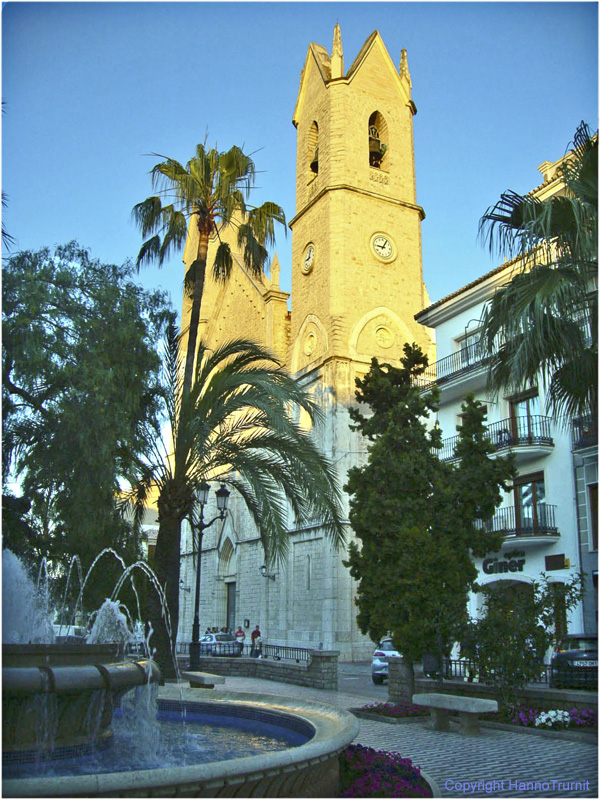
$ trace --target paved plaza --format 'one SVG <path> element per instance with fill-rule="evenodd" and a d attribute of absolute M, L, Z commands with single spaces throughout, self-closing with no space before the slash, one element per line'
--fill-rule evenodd
<path fill-rule="evenodd" d="M 399 752 L 432 776 L 439 786 L 441 797 L 598 797 L 598 750 L 594 743 L 568 741 L 520 732 L 482 728 L 478 737 L 465 737 L 457 731 L 439 732 L 427 730 L 425 721 L 395 724 L 360 719 L 360 733 L 355 741 L 368 746 Z M 329 703 L 341 709 L 356 708 L 368 703 L 387 700 L 387 687 L 371 687 L 369 665 L 340 665 L 340 689 L 336 691 L 320 690 L 252 678 L 227 677 L 223 690 L 265 693 Z M 577 787 L 569 790 L 574 783 Z"/>

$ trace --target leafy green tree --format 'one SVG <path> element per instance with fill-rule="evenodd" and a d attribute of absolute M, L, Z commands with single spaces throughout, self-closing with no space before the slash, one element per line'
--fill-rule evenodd
<path fill-rule="evenodd" d="M 229 244 L 220 238 L 221 232 L 233 226 L 237 228 L 238 247 L 243 249 L 244 264 L 251 273 L 260 275 L 268 257 L 266 247 L 274 242 L 274 223 L 286 224 L 283 209 L 270 201 L 256 207 L 248 205 L 247 200 L 255 178 L 255 164 L 237 145 L 223 153 L 214 148 L 207 149 L 206 143 L 196 145 L 196 154 L 184 166 L 174 159 L 161 155 L 165 160 L 155 165 L 151 171 L 153 188 L 158 192 L 134 207 L 133 216 L 144 237 L 149 236 L 142 246 L 137 259 L 137 266 L 154 262 L 161 266 L 174 250 L 180 249 L 187 240 L 196 252 L 184 278 L 184 289 L 192 301 L 189 321 L 183 390 L 186 395 L 191 389 L 209 242 L 215 235 L 219 240 L 213 265 L 214 276 L 223 281 L 229 277 L 233 264 L 233 258 Z"/>
<path fill-rule="evenodd" d="M 358 626 L 376 642 L 389 631 L 398 650 L 412 663 L 427 653 L 446 652 L 465 624 L 467 597 L 478 575 L 470 555 L 482 555 L 501 546 L 501 536 L 487 530 L 483 522 L 491 516 L 513 471 L 509 458 L 488 459 L 493 446 L 486 437 L 482 405 L 469 396 L 463 406 L 464 420 L 457 449 L 458 464 L 443 463 L 436 452 L 441 448 L 441 431 L 437 424 L 428 430 L 427 417 L 438 409 L 438 390 L 422 395 L 414 381 L 424 370 L 428 361 L 417 346 L 405 345 L 400 369 L 373 361 L 364 380 L 357 379 L 356 399 L 373 413 L 366 415 L 364 406 L 350 410 L 356 427 L 370 440 L 368 463 L 350 470 L 346 489 L 350 495 L 350 523 L 360 543 L 350 542 L 347 565 L 357 582 Z"/>
<path fill-rule="evenodd" d="M 205 481 L 219 481 L 236 490 L 251 514 L 259 532 L 268 564 L 285 557 L 288 546 L 288 504 L 298 521 L 318 519 L 337 546 L 345 540 L 340 507 L 340 493 L 332 468 L 315 443 L 312 434 L 297 423 L 300 410 L 306 413 L 312 424 L 317 424 L 322 416 L 319 408 L 302 387 L 286 373 L 263 347 L 244 340 L 236 340 L 210 350 L 201 341 L 191 391 L 184 395 L 182 361 L 177 327 L 173 321 L 166 341 L 163 379 L 165 410 L 172 438 L 166 447 L 157 424 L 147 425 L 147 459 L 140 459 L 136 478 L 132 478 L 132 491 L 124 499 L 134 503 L 139 517 L 158 491 L 159 530 L 153 566 L 166 595 L 171 620 L 173 643 L 178 629 L 181 522 L 193 518 L 197 510 L 196 488 Z M 170 644 L 165 638 L 164 625 L 160 623 L 160 610 L 156 607 L 154 625 L 159 662 L 165 675 L 170 673 L 169 657 Z M 184 470 L 180 471 L 172 456 L 175 451 L 181 454 Z"/>
<path fill-rule="evenodd" d="M 132 558 L 138 552 L 129 527 L 117 513 L 116 500 L 120 478 L 129 470 L 132 458 L 142 444 L 141 427 L 157 412 L 156 387 L 160 362 L 156 348 L 166 317 L 165 297 L 160 293 L 148 293 L 131 281 L 134 267 L 101 264 L 75 242 L 54 249 L 18 252 L 5 261 L 3 272 L 3 353 L 3 506 L 9 513 L 5 519 L 4 544 L 20 554 L 34 558 L 49 555 L 56 570 L 62 570 L 74 554 L 78 554 L 85 569 L 102 548 L 111 544 Z M 89 597 L 91 603 L 107 596 L 107 570 L 102 570 Z M 10 485 L 11 479 L 19 483 L 21 498 L 16 498 Z"/>
<path fill-rule="evenodd" d="M 541 580 L 531 585 L 520 586 L 517 595 L 512 586 L 501 585 L 479 588 L 484 597 L 483 615 L 477 620 L 472 621 L 468 629 L 470 642 L 476 642 L 476 660 L 480 675 L 480 679 L 498 687 L 503 706 L 511 706 L 516 702 L 517 692 L 529 682 L 539 678 L 543 669 L 543 657 L 549 647 L 557 644 L 564 632 L 557 616 L 557 606 L 559 616 L 566 615 L 582 598 L 582 578 L 575 576 L 566 584 L 549 583 L 546 576 L 542 574 Z"/>
<path fill-rule="evenodd" d="M 515 391 L 541 378 L 548 387 L 548 404 L 551 412 L 568 418 L 595 412 L 597 405 L 598 367 L 597 290 L 595 283 L 597 276 L 598 140 L 582 122 L 576 132 L 572 149 L 558 170 L 558 175 L 565 183 L 565 192 L 541 200 L 530 194 L 522 196 L 512 191 L 505 192 L 496 205 L 486 211 L 480 222 L 480 234 L 488 240 L 490 250 L 512 258 L 519 257 L 521 267 L 507 284 L 497 291 L 483 314 L 481 344 L 484 354 L 492 356 L 490 380 L 491 389 Z"/>

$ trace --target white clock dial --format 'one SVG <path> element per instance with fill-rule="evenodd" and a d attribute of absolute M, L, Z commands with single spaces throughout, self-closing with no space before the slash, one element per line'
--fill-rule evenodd
<path fill-rule="evenodd" d="M 314 257 L 315 253 L 313 245 L 309 245 L 306 250 L 304 254 L 303 261 L 303 270 L 306 274 L 311 270 L 314 262 Z"/>
<path fill-rule="evenodd" d="M 374 251 L 380 258 L 390 258 L 393 253 L 393 248 L 389 239 L 383 235 L 379 235 L 374 238 L 372 244 Z"/>

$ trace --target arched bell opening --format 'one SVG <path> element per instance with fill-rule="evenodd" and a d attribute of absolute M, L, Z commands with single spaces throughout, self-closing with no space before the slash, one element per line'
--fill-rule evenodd
<path fill-rule="evenodd" d="M 387 124 L 379 111 L 374 111 L 369 118 L 368 131 L 369 159 L 369 166 L 376 168 L 381 168 L 388 146 L 387 140 L 388 136 Z"/>

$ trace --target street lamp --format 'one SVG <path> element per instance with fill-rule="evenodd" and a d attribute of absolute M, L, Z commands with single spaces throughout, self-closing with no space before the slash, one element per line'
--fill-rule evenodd
<path fill-rule="evenodd" d="M 210 485 L 205 481 L 200 484 L 196 492 L 199 509 L 199 518 L 197 522 L 193 519 L 193 515 L 190 515 L 189 520 L 193 533 L 197 533 L 198 548 L 197 557 L 197 565 L 195 595 L 195 610 L 192 631 L 192 640 L 189 647 L 190 659 L 190 670 L 199 671 L 200 645 L 199 640 L 200 636 L 199 611 L 202 543 L 204 531 L 218 519 L 223 520 L 226 515 L 230 493 L 222 483 L 220 489 L 216 491 L 217 507 L 220 513 L 207 523 L 204 522 L 204 507 L 207 502 L 210 489 Z"/>
<path fill-rule="evenodd" d="M 274 581 L 276 576 L 272 574 L 268 574 L 267 567 L 264 563 L 260 568 L 260 572 L 262 576 L 266 578 Z"/>

